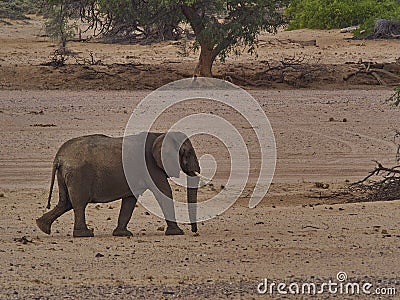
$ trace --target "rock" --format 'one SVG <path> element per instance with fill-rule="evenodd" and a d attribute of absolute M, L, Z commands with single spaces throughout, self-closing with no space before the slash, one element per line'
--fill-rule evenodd
<path fill-rule="evenodd" d="M 25 245 L 29 243 L 33 243 L 31 239 L 30 241 L 26 236 L 24 236 L 20 238 L 14 238 L 14 241 L 19 242 Z"/>
<path fill-rule="evenodd" d="M 329 188 L 329 184 L 326 184 L 322 182 L 315 182 L 315 186 L 318 188 L 324 189 L 328 189 Z"/>
<path fill-rule="evenodd" d="M 97 253 L 95 256 L 95 257 L 100 258 L 100 257 L 104 257 L 104 254 L 101 253 Z"/>

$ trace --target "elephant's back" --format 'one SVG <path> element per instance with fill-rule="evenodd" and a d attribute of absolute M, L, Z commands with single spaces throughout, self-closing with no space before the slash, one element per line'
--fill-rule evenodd
<path fill-rule="evenodd" d="M 62 145 L 57 153 L 56 157 L 60 162 L 64 162 L 68 161 L 68 164 L 80 164 L 86 161 L 95 162 L 98 164 L 106 164 L 112 162 L 116 163 L 116 161 L 114 160 L 121 161 L 122 145 L 122 138 L 117 138 L 111 137 L 101 134 L 95 134 L 74 138 L 69 140 Z"/>

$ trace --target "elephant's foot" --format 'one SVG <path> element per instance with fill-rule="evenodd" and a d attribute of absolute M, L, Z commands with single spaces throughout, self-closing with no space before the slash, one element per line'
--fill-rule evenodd
<path fill-rule="evenodd" d="M 37 219 L 36 218 L 36 223 L 39 228 L 39 229 L 45 233 L 50 235 L 51 231 L 51 223 L 45 220 L 45 217 L 44 219 L 43 216 Z"/>
<path fill-rule="evenodd" d="M 168 226 L 166 230 L 165 235 L 184 235 L 184 234 L 183 230 L 176 226 Z"/>
<path fill-rule="evenodd" d="M 113 232 L 112 235 L 115 236 L 133 236 L 133 233 L 126 229 L 127 228 L 123 229 L 116 228 Z"/>
<path fill-rule="evenodd" d="M 90 230 L 86 228 L 87 229 L 74 229 L 73 233 L 73 237 L 93 237 L 94 235 L 93 230 Z"/>

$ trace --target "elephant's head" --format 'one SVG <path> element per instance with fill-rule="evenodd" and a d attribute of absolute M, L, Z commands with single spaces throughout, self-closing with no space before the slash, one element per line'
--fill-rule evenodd
<path fill-rule="evenodd" d="M 170 132 L 163 134 L 156 138 L 153 144 L 152 151 L 153 156 L 158 167 L 164 170 L 169 177 L 178 177 L 181 169 L 187 176 L 187 198 L 189 205 L 189 217 L 192 228 L 192 232 L 197 232 L 196 216 L 197 190 L 199 179 L 198 175 L 200 172 L 200 166 L 194 149 L 190 141 L 186 135 L 180 132 Z M 190 204 L 194 202 L 194 206 Z"/>

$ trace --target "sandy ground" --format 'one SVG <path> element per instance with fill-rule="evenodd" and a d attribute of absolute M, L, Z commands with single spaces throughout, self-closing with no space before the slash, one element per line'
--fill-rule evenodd
<path fill-rule="evenodd" d="M 164 226 L 164 221 L 148 213 L 140 205 L 135 211 L 129 227 L 135 234 L 130 238 L 111 237 L 118 215 L 120 202 L 90 206 L 87 211 L 88 225 L 94 229 L 95 237 L 88 239 L 72 239 L 73 214 L 69 212 L 54 223 L 52 235 L 48 237 L 36 228 L 35 219 L 45 211 L 52 161 L 59 146 L 69 138 L 92 133 L 102 133 L 114 136 L 122 135 L 131 112 L 148 91 L 46 90 L 33 79 L 32 90 L 16 90 L 16 85 L 4 86 L 0 93 L 0 123 L 1 133 L 0 168 L 0 201 L 3 207 L 0 222 L 0 299 L 174 299 L 264 299 L 271 295 L 257 295 L 257 285 L 265 278 L 279 282 L 313 282 L 317 284 L 336 280 L 337 272 L 346 272 L 349 278 L 346 282 L 372 283 L 374 288 L 400 288 L 399 266 L 400 242 L 399 220 L 400 206 L 398 202 L 346 203 L 346 199 L 324 198 L 334 191 L 365 176 L 374 167 L 373 158 L 389 165 L 394 163 L 393 135 L 399 121 L 399 110 L 383 103 L 391 93 L 390 89 L 333 89 L 271 90 L 249 90 L 267 114 L 275 134 L 278 156 L 276 173 L 270 191 L 256 208 L 249 209 L 246 193 L 225 213 L 199 225 L 199 236 L 191 235 L 189 226 L 183 225 L 185 236 L 166 237 L 159 227 Z M 310 55 L 322 56 L 326 62 L 342 64 L 348 59 L 367 58 L 376 61 L 394 62 L 399 52 L 389 47 L 400 47 L 396 41 L 348 41 L 335 32 L 304 31 L 293 33 L 281 32 L 274 41 L 264 44 L 265 52 L 277 58 L 282 55 L 291 55 L 297 51 L 310 51 Z M 55 46 L 43 38 L 26 34 L 39 28 L 40 22 L 33 25 L 0 26 L 0 68 L 22 67 L 26 64 L 35 65 L 46 60 Z M 95 47 L 100 59 L 110 62 L 127 63 L 127 53 L 157 67 L 173 58 L 181 62 L 172 43 L 166 43 L 153 47 L 88 44 L 72 44 L 80 49 Z M 193 103 L 189 111 L 215 112 L 231 120 L 241 133 L 249 137 L 248 146 L 252 148 L 251 132 L 246 134 L 247 127 L 227 107 L 212 107 Z M 306 40 L 315 37 L 320 49 L 302 48 L 290 43 L 290 47 L 281 47 L 282 42 L 293 38 Z M 170 122 L 185 115 L 185 111 L 181 108 L 166 112 L 155 129 L 164 130 Z M 218 158 L 219 149 L 199 139 L 194 144 L 199 153 L 214 152 Z M 202 200 L 218 192 L 208 185 L 198 191 Z M 227 62 L 232 66 L 250 59 L 245 56 L 238 62 L 235 57 Z M 174 193 L 177 198 L 184 198 L 184 189 L 175 188 Z M 317 188 L 315 182 L 330 184 L 328 189 Z M 189 56 L 186 66 L 190 66 L 196 58 Z M 221 163 L 222 175 L 226 174 L 226 164 Z M 338 299 L 355 297 L 336 294 Z M 18 77 L 22 83 L 30 78 Z M 325 298 L 335 297 L 326 292 Z M 257 151 L 253 158 L 257 163 Z"/>
<path fill-rule="evenodd" d="M 118 214 L 119 203 L 89 206 L 88 223 L 95 231 L 96 237 L 91 239 L 75 239 L 71 237 L 73 214 L 68 212 L 53 225 L 53 236 L 46 236 L 36 228 L 34 220 L 44 212 L 53 156 L 56 150 L 65 140 L 75 136 L 99 132 L 117 136 L 122 134 L 131 111 L 146 92 L 63 92 L 3 91 L 0 95 L 2 141 L 0 182 L 4 197 L 0 199 L 4 203 L 1 224 L 1 263 L 4 267 L 0 279 L 3 298 L 29 296 L 29 294 L 59 297 L 65 289 L 73 291 L 81 286 L 94 286 L 86 292 L 93 297 L 108 290 L 103 286 L 120 286 L 128 290 L 130 286 L 141 285 L 149 287 L 156 297 L 173 297 L 162 295 L 163 290 L 190 297 L 197 283 L 206 296 L 213 292 L 215 297 L 225 297 L 220 291 L 212 288 L 213 284 L 232 288 L 241 281 L 245 281 L 244 298 L 256 296 L 255 286 L 262 278 L 279 279 L 335 278 L 336 272 L 343 271 L 353 278 L 361 279 L 365 276 L 388 283 L 397 278 L 399 247 L 398 215 L 400 208 L 398 202 L 348 204 L 338 203 L 333 199 L 327 201 L 317 196 L 345 184 L 345 180 L 358 180 L 373 167 L 372 158 L 390 164 L 395 149 L 392 139 L 393 127 L 398 119 L 398 111 L 382 103 L 389 92 L 375 91 L 283 91 L 251 91 L 269 117 L 276 136 L 278 156 L 276 175 L 270 192 L 256 209 L 249 209 L 246 197 L 241 198 L 236 205 L 221 216 L 201 224 L 199 236 L 192 236 L 185 225 L 186 236 L 166 237 L 158 229 L 164 222 L 139 207 L 135 212 L 130 227 L 136 234 L 131 238 L 115 238 L 111 236 Z M 315 188 L 315 182 L 323 182 L 332 185 L 327 191 Z M 33 241 L 25 244 L 15 240 L 24 236 Z M 209 195 L 211 190 L 207 187 L 199 191 L 200 195 Z M 39 127 L 34 124 L 53 124 L 53 127 Z M 154 286 L 167 285 L 153 291 Z M 182 196 L 184 190 L 174 191 Z M 329 117 L 339 121 L 329 122 Z M 99 252 L 105 257 L 95 257 Z M 190 283 L 192 288 L 184 289 Z M 171 119 L 177 116 L 171 113 Z"/>

